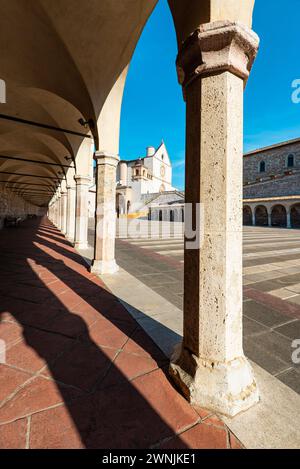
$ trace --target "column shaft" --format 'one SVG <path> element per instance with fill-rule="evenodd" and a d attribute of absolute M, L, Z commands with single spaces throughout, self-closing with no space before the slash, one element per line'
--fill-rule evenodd
<path fill-rule="evenodd" d="M 88 193 L 90 182 L 90 177 L 77 175 L 74 178 L 76 182 L 76 213 L 75 236 L 75 240 L 74 244 L 77 249 L 86 249 L 88 246 Z"/>
<path fill-rule="evenodd" d="M 62 192 L 61 197 L 61 230 L 63 234 L 66 234 L 66 229 L 67 211 L 67 192 Z"/>
<path fill-rule="evenodd" d="M 115 243 L 116 221 L 116 170 L 119 159 L 117 156 L 109 155 L 99 152 L 94 155 L 97 162 L 96 195 L 95 230 L 95 250 L 93 263 L 91 269 L 92 272 L 100 274 L 115 273 L 118 269 L 115 259 Z"/>
<path fill-rule="evenodd" d="M 188 398 L 194 403 L 224 414 L 233 415 L 248 408 L 258 401 L 258 390 L 249 364 L 243 353 L 242 340 L 242 202 L 243 97 L 244 81 L 249 74 L 248 63 L 256 50 L 256 35 L 236 24 L 219 23 L 204 25 L 188 40 L 178 58 L 177 63 L 184 87 L 186 102 L 186 203 L 192 205 L 193 220 L 201 219 L 197 230 L 201 245 L 191 247 L 191 242 L 185 238 L 184 265 L 184 326 L 183 343 L 175 352 L 170 368 L 171 374 Z M 185 226 L 191 229 L 192 220 L 186 215 Z"/>
<path fill-rule="evenodd" d="M 72 242 L 74 242 L 75 236 L 75 225 L 76 193 L 76 187 L 67 186 L 67 207 L 66 228 L 66 237 Z"/>

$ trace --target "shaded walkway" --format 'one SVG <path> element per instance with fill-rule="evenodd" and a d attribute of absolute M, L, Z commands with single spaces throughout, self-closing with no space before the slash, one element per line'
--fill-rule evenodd
<path fill-rule="evenodd" d="M 6 342 L 6 363 L 0 366 L 0 448 L 144 448 L 153 447 L 176 448 L 218 448 L 239 447 L 239 443 L 218 418 L 203 409 L 194 409 L 174 390 L 165 373 L 168 364 L 165 357 L 98 278 L 88 272 L 81 258 L 54 226 L 44 219 L 42 221 L 28 220 L 17 229 L 5 229 L 0 232 L 0 269 L 1 281 L 0 338 Z"/>

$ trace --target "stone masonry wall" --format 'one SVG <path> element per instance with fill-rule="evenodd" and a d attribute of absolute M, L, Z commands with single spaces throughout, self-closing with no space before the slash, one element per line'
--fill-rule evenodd
<path fill-rule="evenodd" d="M 244 186 L 243 195 L 245 199 L 250 198 L 261 197 L 265 197 L 293 195 L 300 195 L 300 174 L 296 174 L 294 175 L 286 176 L 281 179 L 270 180 L 265 182 L 260 183 L 256 183 L 255 185 Z"/>
<path fill-rule="evenodd" d="M 249 181 L 255 181 L 257 177 L 267 177 L 271 175 L 282 174 L 288 169 L 300 170 L 300 142 L 296 142 L 276 148 L 272 148 L 256 153 L 244 156 L 243 162 L 244 166 L 244 182 Z M 287 168 L 287 160 L 289 155 L 294 155 L 294 168 Z M 265 172 L 260 174 L 259 167 L 261 161 L 265 161 Z"/>
<path fill-rule="evenodd" d="M 7 216 L 17 217 L 21 217 L 23 220 L 29 214 L 39 214 L 39 207 L 30 204 L 9 190 L 0 188 L 0 229 L 3 227 L 4 221 Z"/>

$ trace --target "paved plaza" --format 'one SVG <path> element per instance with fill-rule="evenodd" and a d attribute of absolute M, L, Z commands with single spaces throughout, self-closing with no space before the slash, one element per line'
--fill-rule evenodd
<path fill-rule="evenodd" d="M 243 257 L 244 303 L 244 346 L 246 355 L 260 366 L 300 394 L 300 365 L 293 364 L 291 357 L 293 351 L 292 346 L 292 340 L 300 338 L 300 230 L 293 230 L 258 227 L 244 227 L 244 253 Z M 168 239 L 118 239 L 116 256 L 118 264 L 128 272 L 182 311 L 183 297 L 183 240 L 179 238 Z M 89 235 L 92 240 L 92 228 Z"/>

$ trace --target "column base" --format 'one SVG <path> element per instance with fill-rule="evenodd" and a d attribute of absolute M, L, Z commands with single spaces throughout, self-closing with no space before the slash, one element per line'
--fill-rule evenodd
<path fill-rule="evenodd" d="M 80 250 L 88 249 L 88 247 L 89 247 L 87 242 L 74 242 L 74 248 Z"/>
<path fill-rule="evenodd" d="M 70 236 L 67 234 L 66 233 L 65 237 L 68 241 L 74 245 L 74 237 Z"/>
<path fill-rule="evenodd" d="M 119 266 L 117 265 L 115 260 L 109 260 L 105 261 L 93 260 L 93 262 L 90 268 L 90 272 L 96 274 L 100 275 L 103 274 L 111 274 L 115 273 L 119 270 Z"/>
<path fill-rule="evenodd" d="M 171 360 L 169 371 L 173 380 L 183 393 L 186 398 L 194 405 L 206 408 L 215 412 L 232 417 L 243 411 L 247 410 L 255 404 L 259 402 L 259 391 L 250 364 L 244 355 L 229 362 L 222 362 L 212 363 L 199 358 L 192 354 L 187 350 L 182 348 L 181 343 L 175 350 Z"/>

